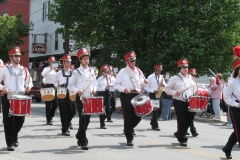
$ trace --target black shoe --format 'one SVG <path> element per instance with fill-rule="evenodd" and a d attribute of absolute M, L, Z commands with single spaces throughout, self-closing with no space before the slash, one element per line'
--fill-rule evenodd
<path fill-rule="evenodd" d="M 53 125 L 52 122 L 52 121 L 48 122 L 47 121 L 47 125 Z"/>
<path fill-rule="evenodd" d="M 107 120 L 107 122 L 114 122 L 111 120 Z"/>
<path fill-rule="evenodd" d="M 14 150 L 13 146 L 8 146 L 7 149 L 9 151 L 14 151 Z"/>
<path fill-rule="evenodd" d="M 18 147 L 19 143 L 18 141 L 15 141 L 13 145 L 14 147 Z"/>
<path fill-rule="evenodd" d="M 85 144 L 81 146 L 81 149 L 84 150 L 88 150 L 88 146 L 89 145 Z"/>
<path fill-rule="evenodd" d="M 222 150 L 225 154 L 226 158 L 231 159 L 232 159 L 232 157 L 231 153 L 227 152 L 226 152 L 225 148 L 222 148 Z"/>
<path fill-rule="evenodd" d="M 153 130 L 160 131 L 160 128 L 158 127 L 152 127 Z"/>
<path fill-rule="evenodd" d="M 199 134 L 196 132 L 192 133 L 193 138 L 194 137 L 197 137 Z"/>
<path fill-rule="evenodd" d="M 104 126 L 100 126 L 100 129 L 108 129 Z"/>
<path fill-rule="evenodd" d="M 186 132 L 186 135 L 190 135 L 190 133 L 188 132 Z"/>
<path fill-rule="evenodd" d="M 133 146 L 134 145 L 132 141 L 127 141 L 127 146 Z"/>
<path fill-rule="evenodd" d="M 182 146 L 187 147 L 187 143 L 185 142 L 180 142 L 180 146 Z"/>
<path fill-rule="evenodd" d="M 62 132 L 62 135 L 66 136 L 70 136 L 69 132 L 67 130 L 66 132 Z"/>
<path fill-rule="evenodd" d="M 174 135 L 177 139 L 178 137 L 178 135 L 176 131 L 174 134 Z"/>

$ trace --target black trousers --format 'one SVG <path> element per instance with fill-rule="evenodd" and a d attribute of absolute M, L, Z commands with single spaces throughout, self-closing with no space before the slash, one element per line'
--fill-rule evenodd
<path fill-rule="evenodd" d="M 188 138 L 186 138 L 187 129 L 188 129 L 193 120 L 196 113 L 197 112 L 189 112 L 188 108 L 189 104 L 188 102 L 185 102 L 174 99 L 173 102 L 173 103 L 175 110 L 177 121 L 177 129 L 178 127 L 177 134 L 178 132 L 177 138 L 179 142 L 187 142 Z"/>
<path fill-rule="evenodd" d="M 13 116 L 9 117 L 9 112 L 10 104 L 8 99 L 7 98 L 7 94 L 6 94 L 2 97 L 3 115 L 4 126 L 5 138 L 7 146 L 12 146 L 14 142 L 17 142 L 18 140 L 18 133 L 21 129 L 25 120 L 25 116 Z"/>
<path fill-rule="evenodd" d="M 57 104 L 58 106 L 57 101 L 57 96 L 55 92 L 55 99 L 54 99 L 51 101 L 45 101 L 45 103 L 46 109 L 45 107 L 46 114 L 46 118 L 47 122 L 50 122 L 54 116 L 55 114 L 56 108 L 57 110 Z M 52 87 L 56 89 L 53 84 L 47 84 L 46 83 L 45 88 L 49 88 Z"/>
<path fill-rule="evenodd" d="M 122 110 L 124 121 L 124 133 L 126 137 L 127 141 L 132 141 L 133 139 L 132 131 L 138 124 L 141 120 L 141 117 L 139 117 L 135 114 L 133 104 L 132 106 L 131 101 L 135 96 L 139 95 L 137 93 L 131 94 L 120 93 L 120 97 L 122 106 Z"/>
<path fill-rule="evenodd" d="M 107 89 L 106 91 L 98 91 L 98 96 L 100 96 L 104 97 L 104 98 L 105 114 L 99 115 L 100 123 L 101 128 L 103 126 L 105 126 L 105 122 L 104 122 L 107 117 L 108 121 L 110 116 L 111 118 L 110 111 L 110 93 Z"/>
<path fill-rule="evenodd" d="M 114 111 L 115 111 L 116 105 L 116 96 L 115 92 L 110 92 L 111 97 L 110 98 L 110 107 L 111 105 L 110 110 L 110 115 L 109 120 L 111 120 L 111 116 Z"/>
<path fill-rule="evenodd" d="M 60 115 L 62 127 L 62 132 L 64 132 L 68 131 L 72 119 L 75 115 L 76 114 L 76 110 L 75 101 L 71 101 L 69 98 L 69 93 L 68 95 L 67 93 L 66 98 L 62 99 L 58 99 L 59 105 Z"/>
<path fill-rule="evenodd" d="M 83 115 L 82 113 L 83 105 L 82 101 L 81 101 L 79 96 L 77 95 L 76 99 L 76 103 L 79 116 L 79 126 L 77 134 L 77 136 L 76 136 L 79 141 L 80 141 L 82 145 L 88 144 L 88 140 L 86 136 L 86 131 L 88 126 L 90 122 L 90 119 L 91 115 Z"/>
<path fill-rule="evenodd" d="M 160 105 L 158 110 L 153 111 L 152 114 L 152 118 L 150 123 L 153 128 L 158 127 L 158 120 L 161 114 L 162 110 L 162 102 L 163 101 L 159 100 L 160 101 L 159 105 Z M 155 93 L 149 93 L 150 100 L 151 99 L 156 99 Z"/>
<path fill-rule="evenodd" d="M 224 148 L 225 148 L 226 152 L 231 153 L 233 147 L 238 141 L 239 145 L 240 148 L 240 108 L 232 107 L 230 107 L 230 117 L 231 115 L 234 130 L 230 136 L 227 143 L 226 144 Z"/>

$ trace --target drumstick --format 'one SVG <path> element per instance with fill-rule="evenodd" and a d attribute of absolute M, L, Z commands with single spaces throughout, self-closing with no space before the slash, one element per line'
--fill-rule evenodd
<path fill-rule="evenodd" d="M 84 92 L 91 84 L 90 84 L 82 91 Z"/>
<path fill-rule="evenodd" d="M 192 86 L 189 87 L 181 91 L 180 93 L 182 93 L 192 87 Z"/>

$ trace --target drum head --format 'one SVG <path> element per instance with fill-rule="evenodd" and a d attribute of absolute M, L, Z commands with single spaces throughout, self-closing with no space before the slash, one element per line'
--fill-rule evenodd
<path fill-rule="evenodd" d="M 150 98 L 146 95 L 137 95 L 139 96 L 135 96 L 131 101 L 132 105 L 134 106 L 138 106 L 146 103 L 149 99 Z"/>

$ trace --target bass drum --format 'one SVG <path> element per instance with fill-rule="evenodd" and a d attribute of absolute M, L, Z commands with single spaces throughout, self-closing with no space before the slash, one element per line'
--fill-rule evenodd
<path fill-rule="evenodd" d="M 134 97 L 131 101 L 132 104 L 134 108 L 134 110 L 137 116 L 145 116 L 150 114 L 153 110 L 153 109 L 150 99 L 148 95 L 142 94 L 144 95 L 138 95 Z"/>

